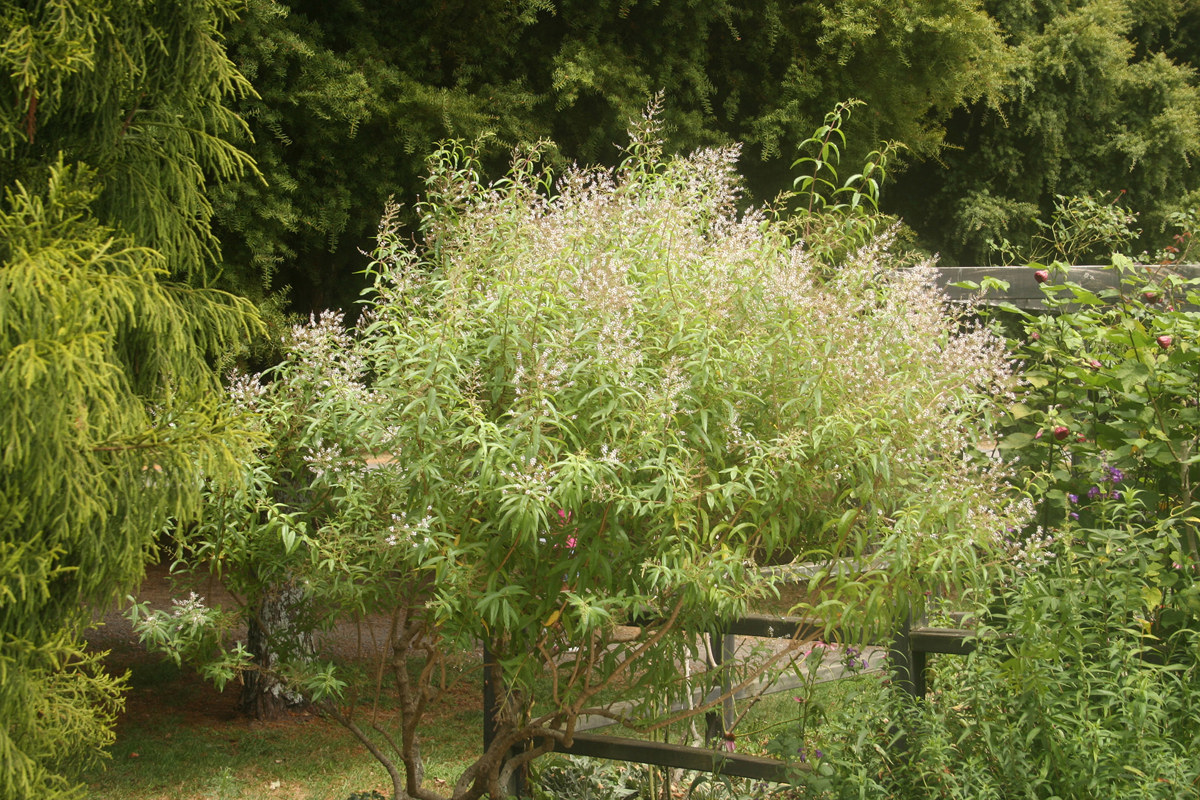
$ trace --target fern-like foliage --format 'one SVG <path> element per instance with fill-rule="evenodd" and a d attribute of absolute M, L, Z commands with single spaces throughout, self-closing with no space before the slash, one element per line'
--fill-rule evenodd
<path fill-rule="evenodd" d="M 217 402 L 218 386 L 208 360 L 230 342 L 250 335 L 253 317 L 249 304 L 222 293 L 165 283 L 164 256 L 118 237 L 88 212 L 96 194 L 88 170 L 58 165 L 49 168 L 45 192 L 35 194 L 19 184 L 9 190 L 0 213 L 0 721 L 0 797 L 69 797 L 75 794 L 67 775 L 87 763 L 110 737 L 111 717 L 118 703 L 119 683 L 103 675 L 76 642 L 86 610 L 134 588 L 155 536 L 169 522 L 194 516 L 205 479 L 233 475 L 249 439 Z"/>
<path fill-rule="evenodd" d="M 207 185 L 252 170 L 250 159 L 231 143 L 242 123 L 223 103 L 250 88 L 226 57 L 216 30 L 237 5 L 230 1 L 34 0 L 0 4 L 0 424 L 0 798 L 74 798 L 84 793 L 74 778 L 109 743 L 122 688 L 78 642 L 88 610 L 134 588 L 156 536 L 170 521 L 194 518 L 204 482 L 233 475 L 250 439 L 220 403 L 213 360 L 257 329 L 250 304 L 202 286 L 215 278 L 219 247 L 211 231 Z"/>
<path fill-rule="evenodd" d="M 32 189 L 46 186 L 48 168 L 61 154 L 66 163 L 84 162 L 96 170 L 101 190 L 94 209 L 101 220 L 162 253 L 170 273 L 202 285 L 213 278 L 220 247 L 210 228 L 212 208 L 205 191 L 211 183 L 254 173 L 253 161 L 232 142 L 246 135 L 245 125 L 227 105 L 229 101 L 253 91 L 225 54 L 218 31 L 240 5 L 232 0 L 185 0 L 143 3 L 126 0 L 101 4 L 90 0 L 37 0 L 31 3 L 6 4 L 0 15 L 0 118 L 0 178 L 6 186 L 18 180 Z"/>

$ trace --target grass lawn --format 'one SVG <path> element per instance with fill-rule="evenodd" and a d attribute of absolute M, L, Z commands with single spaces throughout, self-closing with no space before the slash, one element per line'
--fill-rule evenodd
<path fill-rule="evenodd" d="M 130 690 L 107 766 L 85 774 L 89 797 L 98 800 L 345 800 L 353 793 L 375 790 L 390 797 L 389 776 L 340 725 L 299 710 L 278 721 L 257 722 L 237 712 L 235 688 L 219 694 L 185 666 L 183 670 L 134 648 L 115 650 L 109 660 L 115 671 L 130 670 Z M 468 675 L 453 686 L 423 726 L 423 746 L 429 783 L 450 782 L 481 753 L 482 701 L 481 686 Z M 764 755 L 774 731 L 797 720 L 797 689 L 769 696 L 760 701 L 739 727 L 738 751 Z M 852 688 L 855 681 L 840 681 L 818 687 L 816 698 L 828 703 Z M 669 741 L 680 742 L 688 727 L 681 722 L 666 734 Z M 390 722 L 392 711 L 383 709 L 378 712 L 383 722 Z M 703 719 L 696 720 L 697 729 L 703 732 Z M 662 741 L 662 733 L 646 737 Z M 618 735 L 638 736 L 622 729 Z"/>
<path fill-rule="evenodd" d="M 192 672 L 142 654 L 139 661 L 125 664 L 114 660 L 115 668 L 129 668 L 131 688 L 107 766 L 84 774 L 89 798 L 108 800 L 345 800 L 351 793 L 377 790 L 390 797 L 391 781 L 376 761 L 339 725 L 299 710 L 273 722 L 257 722 L 238 713 L 234 688 L 219 694 Z M 482 710 L 481 691 L 463 684 L 436 710 L 422 737 L 429 782 L 452 780 L 481 753 Z M 390 718 L 392 712 L 380 711 L 381 717 Z"/>

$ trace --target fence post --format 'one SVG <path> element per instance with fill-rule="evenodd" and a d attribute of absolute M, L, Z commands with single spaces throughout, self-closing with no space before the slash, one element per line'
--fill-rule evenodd
<path fill-rule="evenodd" d="M 724 696 L 720 713 L 713 711 L 706 712 L 706 744 L 711 746 L 714 740 L 724 740 L 736 717 L 734 699 L 730 693 L 733 683 L 732 677 L 726 669 L 721 671 L 720 693 Z M 719 669 L 734 658 L 736 642 L 733 634 L 716 631 L 708 632 L 709 647 L 715 666 Z"/>
<path fill-rule="evenodd" d="M 911 633 L 914 619 L 913 608 L 910 601 L 906 601 L 901 613 L 894 639 L 888 654 L 893 671 L 894 679 L 900 687 L 915 698 L 924 699 L 926 692 L 926 652 L 914 651 Z M 894 721 L 890 728 L 895 748 L 900 754 L 910 750 L 907 736 Z"/>
<path fill-rule="evenodd" d="M 506 703 L 506 692 L 499 664 L 494 661 L 486 639 L 483 644 L 483 747 L 485 754 L 497 736 L 497 713 L 500 703 Z M 509 797 L 521 797 L 526 794 L 527 786 L 527 766 L 514 771 L 507 785 L 501 786 L 502 791 Z M 514 747 L 506 756 L 510 757 L 520 751 Z"/>
<path fill-rule="evenodd" d="M 912 607 L 908 606 L 903 612 L 889 655 L 889 659 L 895 671 L 895 679 L 900 686 L 916 698 L 924 698 L 927 690 L 926 679 L 927 653 L 913 650 L 911 634 L 914 618 Z"/>

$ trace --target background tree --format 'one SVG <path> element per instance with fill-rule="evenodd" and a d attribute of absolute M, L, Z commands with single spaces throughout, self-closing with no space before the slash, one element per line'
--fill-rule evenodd
<path fill-rule="evenodd" d="M 954 262 L 982 264 L 998 258 L 994 245 L 1008 239 L 1027 253 L 1031 239 L 1043 232 L 1034 220 L 1049 220 L 1060 196 L 1104 195 L 1113 203 L 1140 215 L 1143 236 L 1136 245 L 1153 251 L 1161 240 L 1163 224 L 1171 212 L 1197 208 L 1200 177 L 1195 161 L 1200 152 L 1200 93 L 1196 74 L 1200 2 L 1159 3 L 1142 0 L 1040 0 L 1024 3 L 993 2 L 985 4 L 1002 31 L 1010 56 L 1003 103 L 972 103 L 957 111 L 947 125 L 946 149 L 939 158 L 913 165 L 897 182 L 885 205 L 918 231 L 926 245 Z M 1079 253 L 1080 258 L 1105 258 L 1109 252 Z"/>
<path fill-rule="evenodd" d="M 391 194 L 410 207 L 421 194 L 423 162 L 435 143 L 446 138 L 477 140 L 484 169 L 500 175 L 514 146 L 547 138 L 556 143 L 555 163 L 612 163 L 627 126 L 654 92 L 665 91 L 665 143 L 670 152 L 737 141 L 747 143 L 743 163 L 754 199 L 768 199 L 791 184 L 788 166 L 802 143 L 834 104 L 854 95 L 869 106 L 851 122 L 852 163 L 884 139 L 900 139 L 918 157 L 937 155 L 947 115 L 965 101 L 991 98 L 999 90 L 1005 53 L 997 23 L 972 2 L 919 0 L 903 4 L 830 0 L 798 4 L 764 0 L 745 3 L 673 3 L 563 0 L 412 2 L 251 2 L 247 15 L 228 29 L 231 54 L 261 96 L 244 98 L 237 106 L 255 133 L 252 151 L 268 182 L 245 179 L 214 196 L 228 260 L 277 271 L 277 284 L 294 287 L 295 307 L 304 311 L 350 306 L 361 287 L 359 250 L 369 250 L 383 204 Z M 410 209 L 401 221 L 416 224 Z"/>
<path fill-rule="evenodd" d="M 1195 65 L 1200 8 L 1196 0 L 1034 0 L 1024 3 L 913 0 L 900 4 L 841 0 L 681 3 L 551 0 L 519 2 L 316 3 L 251 1 L 247 16 L 229 28 L 231 52 L 261 94 L 239 106 L 257 136 L 254 152 L 270 185 L 246 180 L 215 199 L 230 261 L 277 270 L 276 282 L 294 287 L 296 308 L 349 307 L 360 288 L 358 250 L 368 250 L 382 204 L 391 194 L 410 206 L 420 194 L 422 158 L 442 138 L 479 139 L 484 168 L 499 175 L 512 146 L 549 137 L 558 146 L 557 163 L 609 163 L 627 122 L 656 90 L 666 91 L 666 147 L 674 152 L 721 143 L 744 142 L 742 166 L 752 200 L 764 202 L 789 185 L 797 147 L 836 103 L 854 96 L 867 102 L 848 127 L 854 164 L 882 140 L 905 143 L 905 157 L 893 162 L 895 181 L 882 209 L 905 219 L 925 248 L 961 263 L 985 261 L 990 239 L 1008 238 L 1021 247 L 1038 230 L 1032 219 L 1048 219 L 1056 195 L 1108 194 L 1141 215 L 1147 236 L 1198 187 L 1193 164 L 1200 132 Z"/>
<path fill-rule="evenodd" d="M 214 31 L 230 7 L 224 3 L 46 2 L 0 5 L 0 174 L 5 194 L 0 210 L 0 795 L 6 797 L 75 797 L 83 792 L 70 779 L 111 737 L 111 720 L 120 703 L 119 682 L 105 675 L 77 638 L 92 609 L 135 587 L 158 531 L 195 513 L 205 476 L 232 475 L 247 439 L 217 400 L 213 359 L 249 336 L 255 327 L 253 309 L 229 295 L 168 282 L 169 276 L 211 281 L 216 254 L 204 189 L 209 176 L 232 175 L 249 162 L 222 137 L 238 122 L 221 101 L 246 85 L 224 57 Z"/>

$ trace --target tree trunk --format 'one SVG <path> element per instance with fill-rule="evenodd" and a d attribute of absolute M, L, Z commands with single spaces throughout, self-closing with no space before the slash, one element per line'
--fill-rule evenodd
<path fill-rule="evenodd" d="M 310 660 L 315 651 L 311 629 L 302 622 L 307 603 L 302 588 L 292 581 L 268 587 L 259 600 L 257 607 L 248 624 L 247 648 L 253 657 L 255 667 L 243 673 L 243 686 L 239 708 L 261 720 L 276 718 L 289 708 L 302 704 L 305 700 L 300 693 L 287 687 L 278 674 L 278 665 L 285 660 Z"/>

